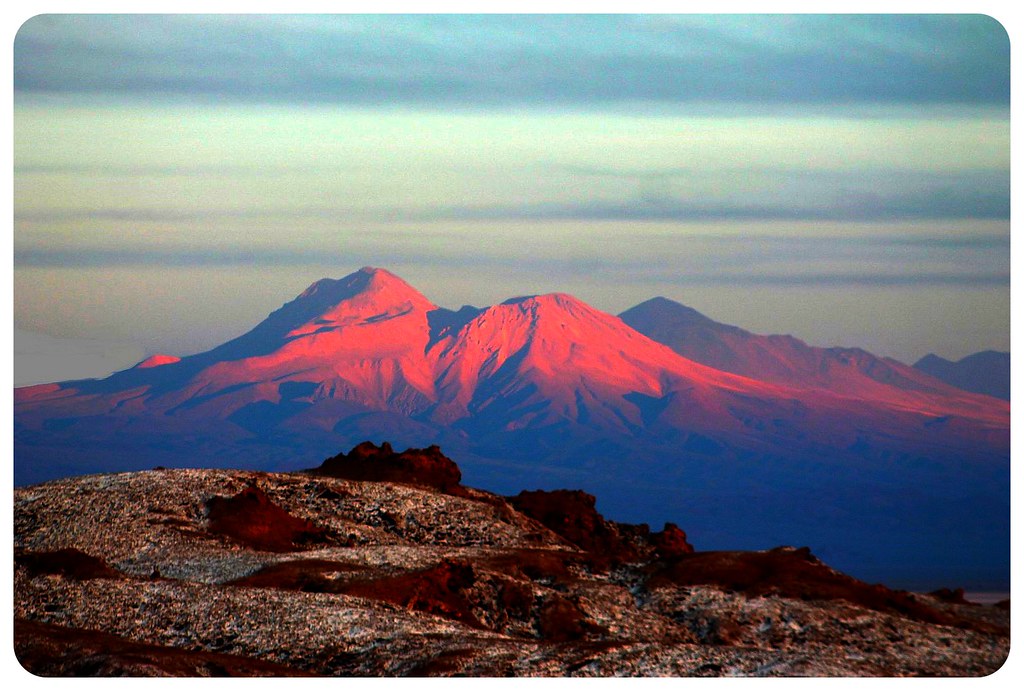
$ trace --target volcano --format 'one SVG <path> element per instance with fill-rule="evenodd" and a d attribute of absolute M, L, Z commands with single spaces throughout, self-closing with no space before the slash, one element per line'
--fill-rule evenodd
<path fill-rule="evenodd" d="M 654 301 L 615 318 L 565 293 L 519 297 L 485 308 L 442 309 L 390 271 L 367 267 L 340 279 L 320 279 L 247 333 L 209 351 L 187 357 L 157 356 L 107 378 L 26 387 L 15 391 L 15 480 L 20 484 L 80 473 L 176 466 L 287 470 L 308 467 L 366 438 L 422 447 L 437 443 L 452 451 L 473 483 L 499 491 L 526 486 L 579 486 L 609 499 L 604 511 L 623 520 L 649 520 L 649 512 L 689 526 L 704 542 L 742 548 L 803 540 L 848 570 L 843 557 L 879 562 L 870 545 L 882 542 L 885 564 L 912 549 L 914 566 L 947 560 L 956 549 L 966 578 L 1000 578 L 1008 550 L 1009 403 L 956 389 L 905 365 L 853 349 L 814 349 L 791 337 L 757 337 Z M 685 334 L 673 342 L 651 325 L 660 323 Z"/>

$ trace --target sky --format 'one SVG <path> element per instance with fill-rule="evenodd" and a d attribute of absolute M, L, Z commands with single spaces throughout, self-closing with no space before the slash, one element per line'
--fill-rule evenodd
<path fill-rule="evenodd" d="M 23 24 L 14 43 L 14 325 L 21 344 L 52 353 L 79 343 L 92 355 L 103 342 L 126 359 L 157 352 L 183 355 L 207 349 L 244 332 L 318 278 L 343 276 L 367 264 L 396 272 L 441 306 L 488 305 L 522 293 L 569 292 L 612 314 L 659 294 L 756 333 L 790 333 L 814 345 L 855 345 L 911 364 L 930 351 L 953 360 L 984 349 L 1009 350 L 1009 39 L 999 22 L 982 15 L 383 15 L 40 15 Z"/>

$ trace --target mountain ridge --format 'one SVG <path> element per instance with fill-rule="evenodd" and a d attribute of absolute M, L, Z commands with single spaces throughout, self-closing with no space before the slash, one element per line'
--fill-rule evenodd
<path fill-rule="evenodd" d="M 968 391 L 992 396 L 1006 401 L 1010 401 L 1010 352 L 987 350 L 966 356 L 957 361 L 951 361 L 934 354 L 928 354 L 915 363 L 914 367 L 953 386 Z"/>
<path fill-rule="evenodd" d="M 558 366 L 567 363 L 606 384 L 613 382 L 646 396 L 665 397 L 672 387 L 668 379 L 752 395 L 793 395 L 777 387 L 820 389 L 826 392 L 939 415 L 952 413 L 985 420 L 979 411 L 989 412 L 988 420 L 999 419 L 1003 410 L 971 400 L 973 407 L 944 408 L 932 401 L 890 395 L 893 388 L 958 397 L 961 393 L 920 373 L 906 378 L 906 367 L 889 359 L 883 362 L 901 369 L 870 376 L 881 360 L 859 349 L 815 349 L 790 336 L 759 337 L 736 327 L 721 325 L 677 303 L 658 297 L 626 312 L 622 320 L 602 312 L 565 293 L 516 297 L 487 308 L 464 307 L 458 313 L 440 308 L 401 279 L 383 269 L 365 267 L 342 279 L 321 279 L 248 332 L 206 352 L 176 360 L 160 358 L 160 382 L 181 371 L 189 381 L 188 398 L 272 380 L 329 382 L 343 375 L 353 378 L 332 391 L 374 392 L 362 401 L 385 407 L 398 398 L 418 399 L 402 411 L 415 414 L 430 406 L 468 405 L 465 393 L 446 401 L 438 391 L 461 389 L 472 380 L 497 374 L 513 354 L 521 358 L 518 374 L 539 373 L 544 382 L 557 380 Z M 761 343 L 783 343 L 813 357 L 821 353 L 869 372 L 865 378 L 882 385 L 871 392 L 818 379 L 808 382 L 808 363 L 785 361 L 798 377 L 779 376 L 771 366 L 754 372 L 755 357 L 742 367 L 731 367 L 706 354 L 674 346 L 665 335 L 652 339 L 629 323 L 641 308 L 654 302 L 663 311 L 666 304 L 685 311 L 690 320 L 722 333 L 737 334 L 773 356 Z M 115 391 L 132 369 L 107 378 Z M 83 393 L 104 393 L 102 385 L 82 384 Z M 43 390 L 24 391 L 22 399 L 37 398 Z M 135 368 L 153 370 L 151 358 Z M 609 372 L 628 367 L 631 377 Z M 594 362 L 587 362 L 583 351 L 593 351 Z M 145 373 L 134 373 L 145 386 Z"/>
<path fill-rule="evenodd" d="M 758 335 L 735 326 L 719 323 L 691 308 L 663 297 L 657 297 L 640 304 L 618 315 L 624 322 L 653 339 L 668 346 L 681 355 L 714 368 L 770 382 L 801 388 L 820 388 L 842 394 L 879 399 L 895 388 L 905 392 L 900 396 L 908 402 L 914 400 L 913 394 L 931 394 L 959 399 L 977 406 L 977 401 L 963 395 L 971 393 L 891 358 L 877 356 L 857 347 L 816 347 L 790 335 Z"/>

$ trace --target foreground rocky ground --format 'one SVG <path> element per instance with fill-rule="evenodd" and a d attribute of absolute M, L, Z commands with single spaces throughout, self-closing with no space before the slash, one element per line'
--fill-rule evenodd
<path fill-rule="evenodd" d="M 529 492 L 505 498 L 461 486 L 458 468 L 435 448 L 400 453 L 366 444 L 307 473 L 281 474 L 217 470 L 162 470 L 72 478 L 15 490 L 15 651 L 24 668 L 38 675 L 440 675 L 935 676 L 984 676 L 1000 668 L 1009 651 L 1009 602 L 988 608 L 964 603 L 957 593 L 917 595 L 865 584 L 826 567 L 806 550 L 783 547 L 761 552 L 694 552 L 682 531 L 670 524 L 660 531 L 606 521 L 594 510 L 594 498 L 579 491 Z"/>

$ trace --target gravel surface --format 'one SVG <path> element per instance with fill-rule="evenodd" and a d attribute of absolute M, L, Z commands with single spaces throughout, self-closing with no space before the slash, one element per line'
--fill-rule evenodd
<path fill-rule="evenodd" d="M 954 626 L 932 624 L 838 600 L 799 600 L 770 594 L 753 597 L 708 585 L 686 586 L 649 582 L 646 564 L 595 565 L 582 550 L 496 496 L 469 489 L 461 497 L 389 482 L 360 482 L 305 475 L 215 470 L 159 470 L 73 478 L 15 490 L 15 595 L 16 649 L 25 667 L 40 674 L 234 674 L 564 676 L 982 676 L 999 668 L 1009 651 L 1009 609 L 947 603 L 921 595 L 920 602 L 957 618 Z M 211 529 L 207 505 L 213 497 L 234 497 L 254 487 L 279 508 L 322 529 L 314 541 L 284 552 L 259 549 Z M 89 556 L 101 560 L 114 574 L 98 577 L 86 570 Z M 91 666 L 72 658 L 75 650 L 106 656 Z"/>

